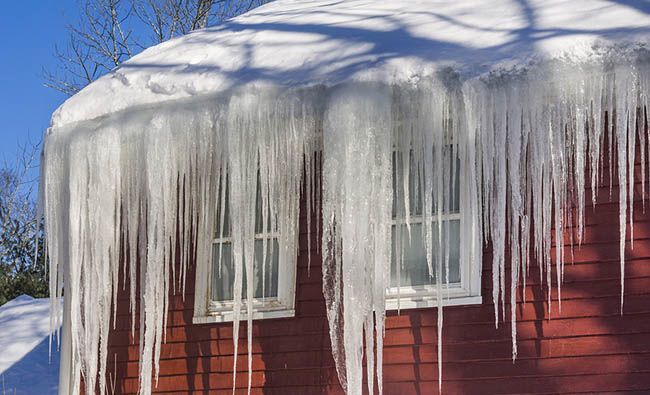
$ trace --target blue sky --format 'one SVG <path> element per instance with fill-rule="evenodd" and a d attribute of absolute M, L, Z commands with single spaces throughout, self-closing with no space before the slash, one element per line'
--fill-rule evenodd
<path fill-rule="evenodd" d="M 76 20 L 78 7 L 77 0 L 24 0 L 4 2 L 0 22 L 0 159 L 13 160 L 17 154 L 18 146 L 29 141 L 39 141 L 48 124 L 52 112 L 65 100 L 66 96 L 43 86 L 42 67 L 53 68 L 56 64 L 53 54 L 55 43 L 63 45 L 67 36 L 65 25 Z"/>

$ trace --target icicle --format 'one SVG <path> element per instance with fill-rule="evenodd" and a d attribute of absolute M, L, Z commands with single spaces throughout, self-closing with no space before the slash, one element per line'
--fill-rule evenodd
<path fill-rule="evenodd" d="M 195 252 L 197 262 L 210 262 L 213 235 L 224 236 L 224 228 L 216 229 L 216 212 L 230 211 L 235 276 L 233 314 L 234 368 L 237 362 L 240 320 L 245 312 L 247 324 L 248 366 L 251 370 L 253 287 L 243 288 L 244 276 L 252 281 L 254 271 L 257 198 L 262 206 L 263 280 L 268 274 L 267 259 L 278 247 L 281 261 L 295 262 L 301 184 L 305 189 L 310 230 L 312 212 L 322 206 L 323 223 L 316 226 L 323 257 L 323 285 L 334 358 L 341 383 L 348 394 L 361 394 L 364 351 L 367 359 L 368 391 L 382 391 L 382 358 L 386 289 L 390 283 L 391 253 L 400 275 L 404 252 L 413 235 L 411 217 L 420 209 L 427 269 L 436 282 L 438 310 L 438 375 L 442 378 L 442 309 L 450 271 L 450 224 L 443 220 L 457 197 L 447 181 L 458 179 L 462 266 L 477 261 L 468 276 L 480 279 L 483 242 L 493 242 L 492 281 L 495 325 L 506 318 L 506 291 L 509 287 L 513 360 L 516 356 L 516 295 L 521 281 L 525 287 L 531 259 L 538 261 L 550 319 L 553 291 L 560 308 L 565 254 L 565 231 L 581 245 L 585 232 L 585 190 L 590 187 L 594 206 L 604 170 L 618 178 L 621 290 L 621 310 L 623 305 L 625 249 L 628 220 L 632 234 L 637 137 L 640 147 L 642 198 L 645 203 L 646 163 L 649 156 L 647 109 L 650 70 L 646 60 L 622 58 L 576 64 L 563 61 L 547 62 L 516 72 L 504 71 L 466 80 L 449 70 L 406 84 L 347 82 L 332 88 L 312 87 L 301 89 L 245 88 L 225 98 L 201 98 L 128 111 L 50 131 L 44 146 L 42 192 L 53 311 L 59 310 L 64 287 L 72 387 L 77 388 L 83 374 L 88 393 L 104 392 L 108 333 L 114 320 L 120 261 L 124 263 L 123 287 L 128 287 L 131 316 L 140 312 L 140 393 L 149 394 L 157 382 L 161 343 L 165 341 L 170 291 L 185 291 L 186 272 Z M 394 241 L 392 215 L 393 193 L 397 207 Z M 322 198 L 316 170 L 322 158 Z M 506 258 L 511 260 L 510 285 L 506 277 Z M 276 233 L 278 242 L 275 248 L 266 233 Z"/>
<path fill-rule="evenodd" d="M 317 134 L 311 121 L 297 128 L 291 117 L 310 120 L 315 118 L 312 93 L 293 91 L 267 95 L 268 101 L 258 102 L 263 95 L 241 95 L 249 107 L 234 98 L 229 107 L 217 101 L 116 115 L 112 119 L 93 121 L 49 134 L 44 155 L 44 209 L 50 261 L 52 296 L 61 295 L 65 283 L 67 304 L 74 307 L 65 314 L 70 317 L 72 388 L 78 388 L 80 378 L 76 372 L 84 374 L 87 393 L 104 392 L 108 333 L 117 294 L 119 265 L 123 261 L 130 294 L 130 310 L 133 318 L 136 312 L 136 278 L 140 277 L 140 393 L 149 394 L 157 382 L 161 343 L 165 341 L 170 292 L 179 289 L 184 292 L 185 272 L 196 240 L 198 261 L 210 262 L 216 204 L 224 190 L 218 184 L 227 179 L 226 168 L 237 182 L 231 182 L 232 192 L 242 197 L 259 186 L 256 175 L 258 167 L 264 171 L 260 188 L 268 192 L 269 228 L 277 229 L 281 260 L 295 261 L 300 187 L 305 159 L 314 155 Z M 236 269 L 246 267 L 249 278 L 253 277 L 254 228 L 240 226 L 246 232 L 235 236 Z M 230 207 L 232 217 L 253 226 L 256 220 L 247 214 L 255 211 L 255 194 L 245 207 L 243 197 Z M 250 287 L 247 293 L 248 311 L 252 313 Z M 257 153 L 269 147 L 276 147 L 260 158 Z M 59 309 L 57 297 L 52 300 L 53 309 Z M 249 323 L 248 345 L 253 345 Z M 181 256 L 176 260 L 177 245 Z"/>
<path fill-rule="evenodd" d="M 327 306 L 335 362 L 344 361 L 344 365 L 337 363 L 340 381 L 349 394 L 362 394 L 362 363 L 364 334 L 372 349 L 373 332 L 382 337 L 390 254 L 390 221 L 392 198 L 391 164 L 392 150 L 390 91 L 382 86 L 352 85 L 333 92 L 328 104 L 323 135 L 324 159 L 323 168 L 323 252 L 325 257 L 323 289 Z M 368 389 L 372 391 L 375 378 L 369 366 Z M 382 354 L 382 343 L 377 341 L 377 356 Z M 381 377 L 381 365 L 377 363 L 377 377 Z M 371 353 L 367 352 L 368 364 L 372 362 Z"/>

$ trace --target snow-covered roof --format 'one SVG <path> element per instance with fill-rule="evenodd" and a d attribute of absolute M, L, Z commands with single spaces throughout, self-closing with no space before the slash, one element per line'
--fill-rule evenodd
<path fill-rule="evenodd" d="M 52 124 L 54 128 L 139 106 L 198 96 L 227 94 L 231 90 L 246 85 L 300 86 L 336 83 L 353 79 L 391 81 L 417 80 L 449 66 L 468 78 L 496 70 L 506 70 L 553 58 L 581 61 L 601 55 L 614 45 L 623 50 L 646 46 L 650 40 L 650 5 L 642 0 L 501 0 L 484 1 L 464 0 L 447 1 L 433 0 L 278 0 L 214 27 L 194 32 L 147 49 L 65 102 L 53 115 Z"/>
<path fill-rule="evenodd" d="M 14 388 L 17 394 L 50 394 L 57 393 L 59 373 L 59 355 L 54 344 L 52 348 L 51 363 L 50 358 L 49 336 L 50 332 L 50 299 L 35 299 L 26 295 L 22 295 L 0 307 L 0 387 L 4 387 L 7 394 L 14 394 Z"/>

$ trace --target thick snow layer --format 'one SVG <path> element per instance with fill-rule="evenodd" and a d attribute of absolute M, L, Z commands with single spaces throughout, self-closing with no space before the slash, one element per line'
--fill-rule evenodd
<path fill-rule="evenodd" d="M 0 390 L 5 389 L 7 394 L 13 394 L 15 389 L 17 394 L 53 394 L 58 392 L 59 364 L 59 358 L 57 347 L 53 344 L 51 358 L 49 345 L 50 333 L 50 301 L 46 299 L 35 299 L 29 296 L 22 295 L 0 307 Z"/>
<path fill-rule="evenodd" d="M 482 1 L 396 0 L 380 1 L 368 0 L 328 1 L 278 0 L 218 26 L 195 32 L 148 49 L 89 86 L 63 104 L 51 120 L 55 127 L 145 105 L 201 95 L 218 95 L 246 85 L 298 86 L 335 83 L 352 79 L 391 81 L 411 81 L 430 75 L 448 66 L 470 77 L 496 70 L 517 69 L 544 59 L 562 58 L 580 61 L 603 55 L 603 48 L 613 44 L 637 45 L 648 43 L 650 35 L 650 6 L 644 0 L 502 0 Z"/>

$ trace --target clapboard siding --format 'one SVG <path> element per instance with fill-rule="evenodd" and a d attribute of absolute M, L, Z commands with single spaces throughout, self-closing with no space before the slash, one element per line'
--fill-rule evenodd
<path fill-rule="evenodd" d="M 618 257 L 618 189 L 614 184 L 611 194 L 606 170 L 594 210 L 588 205 L 585 220 L 585 239 L 580 247 L 567 244 L 561 313 L 555 289 L 551 291 L 552 303 L 549 316 L 546 292 L 540 285 L 538 268 L 533 264 L 526 284 L 518 293 L 518 360 L 512 364 L 509 318 L 495 329 L 491 287 L 491 250 L 486 246 L 482 283 L 483 305 L 447 307 L 444 312 L 443 345 L 443 392 L 450 394 L 531 393 L 650 392 L 650 203 L 641 201 L 641 182 L 636 182 L 637 197 L 634 204 L 634 245 L 632 249 L 628 228 L 626 276 L 625 314 L 621 316 L 619 308 L 620 279 Z M 316 232 L 316 217 L 312 221 L 311 266 L 308 270 L 307 220 L 303 214 L 300 225 L 296 302 L 296 317 L 258 321 L 253 324 L 252 394 L 341 394 L 332 356 L 321 286 L 321 260 Z M 231 394 L 233 357 L 232 324 L 192 325 L 194 274 L 191 268 L 185 296 L 171 294 L 167 341 L 162 347 L 159 380 L 156 392 L 174 394 L 206 393 Z M 390 312 L 387 317 L 384 356 L 384 393 L 389 394 L 437 394 L 437 321 L 435 308 Z M 115 378 L 116 393 L 136 393 L 138 386 L 138 357 L 139 319 L 136 313 L 136 331 L 132 335 L 127 293 L 122 290 L 118 300 L 116 325 L 109 338 L 109 378 Z M 240 330 L 236 388 L 245 394 L 248 378 L 247 364 L 246 325 L 244 321 Z M 590 204 L 591 198 L 588 192 L 585 200 Z M 506 317 L 510 307 L 506 303 Z"/>

